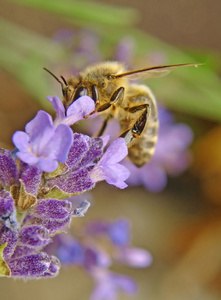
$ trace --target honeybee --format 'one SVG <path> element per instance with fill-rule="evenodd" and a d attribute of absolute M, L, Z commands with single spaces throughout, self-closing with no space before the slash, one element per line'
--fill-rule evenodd
<path fill-rule="evenodd" d="M 123 137 L 128 147 L 128 154 L 129 158 L 137 167 L 141 167 L 150 160 L 154 152 L 157 140 L 159 123 L 158 117 L 157 104 L 154 96 L 149 88 L 145 85 L 130 83 L 131 79 L 160 77 L 165 75 L 176 68 L 186 66 L 197 66 L 200 64 L 182 64 L 163 66 L 158 66 L 136 70 L 127 71 L 122 63 L 111 61 L 107 62 L 96 63 L 87 67 L 83 71 L 76 75 L 71 77 L 66 81 L 62 75 L 61 77 L 62 81 L 45 68 L 61 85 L 63 94 L 63 102 L 66 109 L 77 99 L 81 96 L 86 95 L 90 96 L 95 101 L 95 110 L 89 114 L 91 115 L 95 113 L 104 115 L 104 122 L 97 136 L 101 136 L 104 132 L 110 119 L 114 118 L 118 120 L 120 125 L 121 131 L 120 137 Z"/>

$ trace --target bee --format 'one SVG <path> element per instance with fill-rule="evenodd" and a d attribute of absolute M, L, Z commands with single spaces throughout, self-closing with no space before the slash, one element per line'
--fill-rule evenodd
<path fill-rule="evenodd" d="M 120 137 L 123 137 L 128 147 L 128 157 L 137 167 L 141 167 L 147 163 L 153 155 L 157 140 L 159 123 L 157 105 L 156 100 L 150 89 L 145 85 L 130 83 L 131 79 L 149 78 L 160 77 L 179 67 L 188 66 L 197 66 L 200 64 L 182 64 L 162 66 L 158 66 L 130 71 L 127 71 L 122 63 L 112 61 L 106 62 L 96 63 L 87 67 L 77 75 L 70 77 L 67 81 L 61 76 L 62 81 L 47 69 L 43 68 L 47 71 L 61 84 L 63 95 L 63 102 L 66 109 L 81 96 L 86 95 L 90 96 L 95 101 L 95 110 L 85 117 L 86 118 L 96 113 L 104 116 L 104 122 L 97 136 L 101 136 L 104 132 L 110 119 L 113 118 L 117 119 L 120 125 L 121 131 Z"/>

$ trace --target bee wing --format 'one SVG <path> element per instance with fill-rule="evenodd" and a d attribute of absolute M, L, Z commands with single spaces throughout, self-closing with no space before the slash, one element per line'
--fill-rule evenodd
<path fill-rule="evenodd" d="M 158 66 L 152 67 L 136 70 L 134 70 L 119 74 L 115 75 L 113 75 L 113 78 L 128 77 L 129 79 L 148 78 L 156 78 L 164 76 L 171 72 L 173 70 L 180 67 L 191 66 L 199 67 L 197 66 L 199 65 L 203 65 L 200 63 L 189 63 L 187 64 L 178 64 L 174 65 Z"/>

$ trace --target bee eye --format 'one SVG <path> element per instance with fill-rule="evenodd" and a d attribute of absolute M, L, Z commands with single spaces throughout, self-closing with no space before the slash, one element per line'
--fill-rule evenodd
<path fill-rule="evenodd" d="M 86 95 L 88 95 L 88 89 L 85 87 L 79 87 L 76 91 L 74 97 L 73 98 L 73 102 L 79 98 L 80 97 Z"/>

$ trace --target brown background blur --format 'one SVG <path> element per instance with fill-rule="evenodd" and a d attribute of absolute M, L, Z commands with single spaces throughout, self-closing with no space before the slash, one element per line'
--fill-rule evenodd
<path fill-rule="evenodd" d="M 154 263 L 149 269 L 137 270 L 126 268 L 116 268 L 119 272 L 129 275 L 136 279 L 140 288 L 140 293 L 133 299 L 170 300 L 220 300 L 221 266 L 221 238 L 220 209 L 207 202 L 191 178 L 184 175 L 180 181 L 171 180 L 166 191 L 157 195 L 150 194 L 142 188 L 131 188 L 121 191 L 104 184 L 98 184 L 94 191 L 95 203 L 84 219 L 74 221 L 82 223 L 95 217 L 104 217 L 108 219 L 112 219 L 123 216 L 129 218 L 133 225 L 133 246 L 144 247 L 152 252 L 154 259 Z M 146 1 L 118 0 L 99 0 L 104 3 L 135 7 L 141 12 L 141 20 L 138 26 L 165 41 L 183 48 L 204 48 L 214 51 L 221 51 L 221 0 L 150 0 Z M 28 299 L 67 300 L 71 299 L 88 300 L 92 286 L 92 281 L 78 268 L 71 269 L 63 269 L 58 277 L 54 279 L 24 282 L 20 280 L 0 279 L 0 299 L 24 300 Z M 0 134 L 0 145 L 11 146 L 11 136 L 14 131 L 23 128 L 25 123 L 33 117 L 39 107 L 12 77 L 0 70 L 0 119 L 1 123 Z M 49 35 L 65 23 L 51 15 L 16 5 L 0 0 L 0 15 L 42 33 Z M 128 297 L 122 295 L 119 299 L 127 299 Z M 182 195 L 179 194 L 182 187 Z"/>

